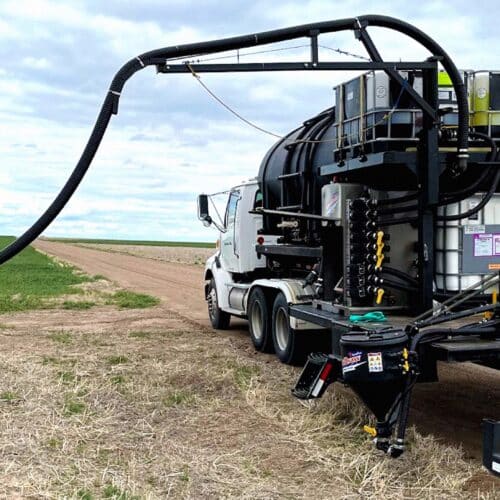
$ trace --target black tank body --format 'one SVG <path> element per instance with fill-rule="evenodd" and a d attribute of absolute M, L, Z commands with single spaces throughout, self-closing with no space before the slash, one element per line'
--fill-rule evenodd
<path fill-rule="evenodd" d="M 302 126 L 294 130 L 274 144 L 263 159 L 259 171 L 258 178 L 263 196 L 263 207 L 267 209 L 278 209 L 296 212 L 303 212 L 317 214 L 321 214 L 321 187 L 330 180 L 320 176 L 319 167 L 333 162 L 333 153 L 336 143 L 335 108 L 330 108 L 304 122 Z M 267 217 L 265 223 L 265 230 L 273 232 L 275 221 L 280 219 Z"/>

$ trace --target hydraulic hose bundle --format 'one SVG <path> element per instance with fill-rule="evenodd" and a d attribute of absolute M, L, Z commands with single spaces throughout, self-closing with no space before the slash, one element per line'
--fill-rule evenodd
<path fill-rule="evenodd" d="M 285 41 L 297 38 L 316 36 L 322 33 L 329 33 L 350 30 L 362 35 L 367 26 L 384 27 L 404 34 L 417 41 L 438 58 L 450 77 L 457 96 L 458 110 L 457 155 L 457 166 L 459 171 L 463 171 L 467 168 L 468 150 L 468 106 L 466 89 L 457 68 L 446 52 L 433 39 L 417 28 L 403 21 L 391 17 L 375 15 L 367 15 L 358 17 L 309 24 L 230 38 L 163 48 L 144 53 L 132 59 L 123 66 L 114 77 L 88 141 L 76 166 L 66 183 L 52 203 L 37 221 L 23 234 L 10 245 L 0 252 L 0 265 L 20 252 L 40 235 L 60 213 L 75 192 L 86 173 L 99 147 L 112 115 L 118 113 L 119 98 L 126 82 L 138 71 L 146 67 L 165 63 L 174 59 L 191 57 Z M 369 51 L 373 61 L 380 56 Z M 310 149 L 306 152 L 310 155 L 314 152 Z"/>
<path fill-rule="evenodd" d="M 493 164 L 487 168 L 471 183 L 466 187 L 456 191 L 445 193 L 441 196 L 437 206 L 444 206 L 462 201 L 476 193 L 478 188 L 490 178 L 490 186 L 480 202 L 472 208 L 465 212 L 452 215 L 438 215 L 436 220 L 445 221 L 455 221 L 467 218 L 479 212 L 490 200 L 495 193 L 500 183 L 500 169 L 496 168 L 494 162 L 498 160 L 498 149 L 494 140 L 488 135 L 478 132 L 469 132 L 470 138 L 477 138 L 489 143 L 491 149 L 485 162 L 490 162 Z M 416 211 L 419 205 L 406 205 L 397 207 L 383 208 L 379 210 L 379 215 L 393 215 L 402 213 Z M 411 201 L 418 197 L 418 193 L 403 196 L 403 197 L 385 200 L 381 204 L 396 204 Z M 408 218 L 395 219 L 392 223 L 398 224 L 410 222 L 416 222 L 416 217 Z"/>

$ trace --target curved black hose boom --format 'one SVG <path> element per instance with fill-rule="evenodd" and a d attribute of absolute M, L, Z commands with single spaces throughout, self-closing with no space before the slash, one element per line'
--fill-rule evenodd
<path fill-rule="evenodd" d="M 309 24 L 218 40 L 163 48 L 147 52 L 127 62 L 114 77 L 91 134 L 78 163 L 64 186 L 52 203 L 37 221 L 21 236 L 0 252 L 0 264 L 4 263 L 22 250 L 38 237 L 58 215 L 73 195 L 87 171 L 96 153 L 109 123 L 112 114 L 117 114 L 120 95 L 127 80 L 144 67 L 162 64 L 172 59 L 194 56 L 239 49 L 313 36 L 323 33 L 330 33 L 348 30 L 358 32 L 369 26 L 377 26 L 394 30 L 406 35 L 420 43 L 439 59 L 451 78 L 457 96 L 458 110 L 457 162 L 460 170 L 466 169 L 468 154 L 468 107 L 466 90 L 458 70 L 449 56 L 433 39 L 417 28 L 403 21 L 391 17 L 375 15 L 367 15 L 358 17 Z"/>

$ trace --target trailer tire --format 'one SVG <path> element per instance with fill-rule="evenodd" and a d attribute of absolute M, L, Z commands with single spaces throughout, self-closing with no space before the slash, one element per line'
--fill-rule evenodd
<path fill-rule="evenodd" d="M 253 344 L 256 350 L 262 352 L 269 353 L 273 353 L 273 342 L 271 330 L 270 312 L 267 298 L 261 287 L 255 287 L 250 293 L 247 310 L 248 312 L 248 320 L 250 336 Z"/>
<path fill-rule="evenodd" d="M 308 338 L 307 333 L 297 330 L 291 329 L 288 310 L 288 303 L 284 294 L 280 292 L 276 297 L 273 305 L 272 318 L 272 336 L 276 355 L 283 363 L 293 365 L 301 365 L 305 362 L 308 352 Z"/>
<path fill-rule="evenodd" d="M 206 297 L 207 301 L 209 318 L 212 326 L 215 329 L 226 330 L 229 326 L 231 317 L 230 314 L 220 309 L 218 305 L 218 298 L 215 280 L 212 277 L 208 285 Z"/>

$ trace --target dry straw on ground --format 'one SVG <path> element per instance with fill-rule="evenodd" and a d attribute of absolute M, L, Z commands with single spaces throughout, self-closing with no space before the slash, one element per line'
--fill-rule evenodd
<path fill-rule="evenodd" d="M 110 306 L 84 311 L 39 311 L 1 317 L 0 458 L 0 492 L 3 497 L 62 498 L 272 498 L 392 498 L 485 498 L 495 499 L 494 486 L 476 464 L 464 460 L 460 451 L 410 432 L 411 450 L 398 461 L 379 456 L 359 426 L 367 420 L 364 412 L 351 392 L 338 387 L 315 405 L 302 405 L 289 394 L 298 371 L 284 366 L 270 356 L 256 355 L 245 339 L 206 330 L 174 314 L 164 305 L 152 309 L 120 311 Z"/>

